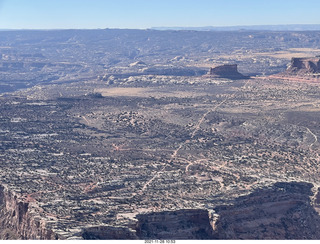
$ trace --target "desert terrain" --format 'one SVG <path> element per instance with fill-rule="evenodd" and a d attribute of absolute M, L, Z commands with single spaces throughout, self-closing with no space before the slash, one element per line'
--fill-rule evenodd
<path fill-rule="evenodd" d="M 319 239 L 320 209 L 319 187 L 320 85 L 315 70 L 313 83 L 304 78 L 309 69 L 293 74 L 290 65 L 292 58 L 314 58 L 320 55 L 320 32 L 204 31 L 105 30 L 32 31 L 2 31 L 0 41 L 0 186 L 0 239 Z M 212 67 L 223 67 L 226 73 L 232 65 L 233 75 L 217 74 Z"/>

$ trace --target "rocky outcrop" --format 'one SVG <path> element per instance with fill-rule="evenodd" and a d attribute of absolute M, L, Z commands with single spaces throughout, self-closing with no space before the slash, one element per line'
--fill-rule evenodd
<path fill-rule="evenodd" d="M 46 222 L 41 219 L 40 217 L 33 213 L 33 207 L 29 206 L 32 204 L 19 198 L 19 196 L 10 191 L 4 186 L 0 186 L 0 239 L 43 239 L 47 240 L 54 239 L 58 239 L 58 236 L 54 234 L 52 230 L 46 226 Z"/>
<path fill-rule="evenodd" d="M 85 228 L 80 236 L 84 239 L 117 240 L 128 239 L 126 240 L 143 239 L 172 239 L 176 240 L 187 239 L 212 239 L 214 234 L 212 225 L 213 223 L 211 216 L 208 210 L 202 209 L 180 209 L 182 210 L 170 211 L 165 211 L 137 214 L 127 226 L 94 226 Z"/>
<path fill-rule="evenodd" d="M 95 226 L 87 228 L 83 231 L 82 237 L 83 239 L 88 240 L 130 240 L 139 239 L 136 235 L 135 231 L 125 227 L 104 226 Z"/>
<path fill-rule="evenodd" d="M 137 61 L 128 65 L 131 67 L 143 67 L 147 66 L 147 64 L 141 61 Z"/>
<path fill-rule="evenodd" d="M 166 211 L 154 213 L 144 214 L 140 214 L 135 217 L 138 219 L 137 228 L 137 234 L 139 237 L 139 239 L 183 239 L 213 239 L 213 230 L 210 221 L 208 210 L 200 209 L 182 209 L 184 210 L 170 211 Z"/>
<path fill-rule="evenodd" d="M 246 76 L 245 76 L 238 72 L 237 64 L 228 65 L 226 64 L 224 65 L 218 66 L 210 69 L 209 73 L 206 75 L 209 76 L 217 78 L 224 78 L 236 80 L 237 79 L 246 79 L 250 77 Z"/>
<path fill-rule="evenodd" d="M 316 75 L 316 74 L 320 75 L 320 58 L 318 57 L 314 58 L 292 58 L 291 63 L 286 72 L 287 74 L 296 75 Z"/>
<path fill-rule="evenodd" d="M 276 183 L 271 187 L 266 189 L 258 190 L 249 195 L 236 199 L 232 205 L 226 206 L 220 206 L 215 209 L 219 216 L 215 229 L 216 229 L 215 238 L 220 239 L 320 239 L 320 234 L 319 230 L 320 226 L 320 218 L 309 198 L 314 194 L 311 190 L 313 185 L 309 183 L 297 182 L 291 182 L 289 183 Z"/>
<path fill-rule="evenodd" d="M 313 82 L 320 82 L 320 57 L 315 57 L 313 58 L 292 58 L 291 61 L 290 65 L 288 66 L 287 70 L 281 73 L 269 76 L 269 78 L 281 79 L 286 80 L 293 81 L 308 82 L 312 83 Z"/>
<path fill-rule="evenodd" d="M 320 200 L 320 193 L 319 188 L 314 192 L 313 184 L 302 182 L 278 182 L 271 186 L 257 190 L 248 195 L 234 199 L 229 205 L 218 205 L 213 210 L 203 209 L 182 209 L 174 211 L 165 211 L 137 214 L 128 222 L 124 222 L 119 226 L 106 225 L 90 226 L 75 226 L 76 229 L 64 235 L 60 230 L 50 227 L 49 223 L 35 212 L 37 206 L 33 206 L 33 202 L 29 202 L 9 191 L 4 186 L 0 186 L 0 239 L 7 239 L 86 239 L 116 240 L 123 239 L 129 240 L 136 239 L 251 239 L 320 239 L 320 218 L 319 214 Z"/>

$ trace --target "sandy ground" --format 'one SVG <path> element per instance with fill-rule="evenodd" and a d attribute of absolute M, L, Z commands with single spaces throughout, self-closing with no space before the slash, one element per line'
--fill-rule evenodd
<path fill-rule="evenodd" d="M 98 92 L 102 94 L 102 96 L 123 96 L 144 97 L 151 97 L 149 96 L 156 97 L 191 97 L 207 95 L 207 93 L 202 93 L 198 91 L 195 93 L 191 91 L 172 91 L 168 92 L 168 91 L 161 90 L 158 88 L 122 88 L 116 87 L 114 88 L 108 88 L 96 89 L 95 92 Z"/>

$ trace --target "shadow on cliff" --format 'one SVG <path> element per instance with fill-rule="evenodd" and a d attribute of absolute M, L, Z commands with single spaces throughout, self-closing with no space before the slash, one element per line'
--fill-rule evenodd
<path fill-rule="evenodd" d="M 314 195 L 312 191 L 313 185 L 309 183 L 301 182 L 279 182 L 267 188 L 259 189 L 248 195 L 234 199 L 232 205 L 221 205 L 214 208 L 219 218 L 215 218 L 211 211 L 204 209 L 184 209 L 173 211 L 167 211 L 139 214 L 135 217 L 137 222 L 129 228 L 123 227 L 95 227 L 85 230 L 82 236 L 85 239 L 158 239 L 162 240 L 169 239 L 183 240 L 188 239 L 257 239 L 255 240 L 276 239 L 280 240 L 289 239 L 320 239 L 320 217 L 309 198 Z M 316 193 L 315 202 L 316 206 L 320 207 L 320 192 Z"/>
<path fill-rule="evenodd" d="M 249 195 L 237 198 L 231 206 L 219 206 L 214 209 L 220 215 L 215 224 L 215 230 L 214 239 L 320 239 L 320 234 L 319 230 L 320 224 L 320 217 L 311 202 L 310 198 L 313 194 L 312 190 L 313 184 L 302 182 L 279 182 L 268 188 L 257 190 Z"/>

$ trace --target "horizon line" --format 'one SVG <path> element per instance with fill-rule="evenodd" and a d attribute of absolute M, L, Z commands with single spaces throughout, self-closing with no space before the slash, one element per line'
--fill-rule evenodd
<path fill-rule="evenodd" d="M 319 31 L 320 29 L 320 24 L 259 24 L 255 25 L 230 25 L 222 26 L 224 25 L 218 26 L 209 25 L 207 26 L 156 26 L 143 28 L 117 27 L 111 27 L 83 28 L 72 28 L 68 27 L 64 28 L 0 28 L 0 31 L 20 31 L 37 30 L 41 31 L 60 30 L 105 30 L 109 29 L 116 30 L 151 30 L 164 29 L 162 30 L 169 29 L 167 30 L 174 29 L 200 29 L 209 28 L 216 29 L 214 28 L 221 29 L 236 28 L 240 28 L 253 27 L 251 28 L 260 27 L 295 27 L 293 26 L 299 27 L 310 26 L 319 27 Z"/>

